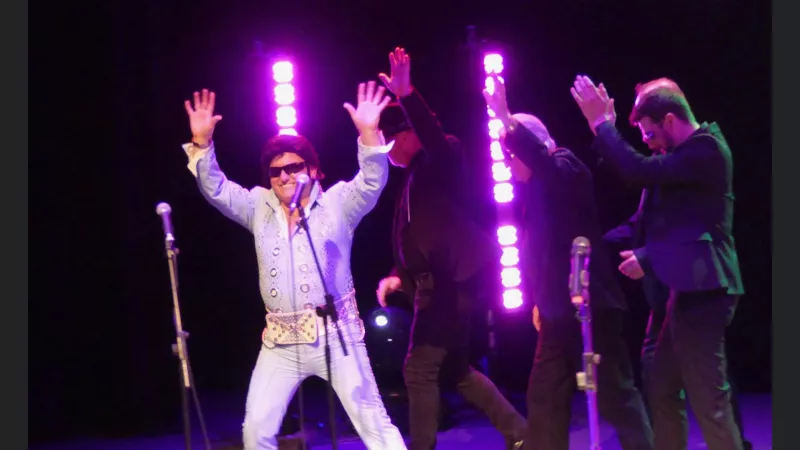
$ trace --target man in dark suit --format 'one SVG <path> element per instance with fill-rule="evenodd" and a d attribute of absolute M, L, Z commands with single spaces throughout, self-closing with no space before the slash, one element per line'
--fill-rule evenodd
<path fill-rule="evenodd" d="M 525 449 L 568 450 L 572 398 L 576 388 L 576 373 L 581 371 L 582 333 L 569 292 L 570 261 L 572 242 L 579 235 L 591 241 L 590 275 L 591 320 L 594 351 L 603 358 L 597 369 L 599 414 L 614 426 L 622 448 L 626 450 L 645 450 L 653 448 L 653 433 L 646 415 L 641 395 L 635 385 L 630 355 L 622 335 L 623 324 L 627 306 L 602 238 L 591 172 L 570 150 L 557 146 L 544 124 L 537 118 L 528 114 L 509 114 L 504 85 L 495 76 L 493 91 L 484 90 L 485 102 L 503 124 L 502 143 L 511 173 L 519 183 L 524 199 L 525 234 L 522 255 L 527 287 L 525 292 L 535 303 L 540 325 L 537 346 L 528 386 L 528 417 L 529 433 L 524 444 Z"/>
<path fill-rule="evenodd" d="M 669 296 L 669 287 L 662 283 L 651 273 L 646 273 L 641 279 L 644 296 L 651 310 L 642 345 L 641 356 L 641 374 L 644 386 L 648 386 L 652 375 L 652 368 L 658 340 L 667 312 L 667 304 Z M 640 201 L 640 207 L 632 217 L 604 235 L 604 240 L 613 246 L 622 250 L 643 246 L 643 235 L 639 219 L 642 214 L 642 205 Z M 752 444 L 745 439 L 742 417 L 739 406 L 735 379 L 728 366 L 728 375 L 731 388 L 731 403 L 735 421 L 739 429 L 745 450 L 752 450 Z M 646 198 L 643 194 L 642 201 Z M 645 403 L 647 407 L 647 397 Z"/>
<path fill-rule="evenodd" d="M 717 124 L 698 123 L 683 93 L 662 84 L 665 80 L 655 80 L 642 86 L 638 94 L 629 121 L 641 130 L 643 139 L 651 149 L 664 148 L 666 153 L 647 157 L 641 155 L 624 140 L 615 126 L 616 115 L 613 102 L 602 84 L 597 88 L 588 77 L 578 76 L 571 91 L 596 137 L 593 147 L 613 171 L 625 182 L 645 188 L 641 219 L 644 236 L 644 246 L 620 253 L 624 260 L 618 269 L 633 280 L 651 274 L 670 289 L 666 315 L 654 354 L 651 378 L 648 383 L 648 398 L 655 428 L 656 449 L 686 448 L 688 431 L 683 390 L 687 392 L 709 450 L 741 450 L 743 445 L 730 402 L 730 387 L 727 376 L 724 336 L 743 290 L 732 231 L 733 205 L 731 152 Z"/>
<path fill-rule="evenodd" d="M 390 53 L 391 77 L 380 73 L 380 78 L 399 100 L 399 105 L 384 110 L 380 127 L 387 139 L 395 139 L 388 158 L 393 165 L 406 168 L 404 188 L 398 197 L 393 230 L 395 263 L 393 273 L 380 282 L 377 292 L 379 302 L 385 307 L 387 295 L 401 289 L 414 299 L 414 318 L 409 349 L 404 366 L 404 377 L 409 399 L 410 449 L 429 450 L 435 448 L 438 413 L 440 406 L 439 377 L 446 360 L 455 372 L 457 388 L 467 401 L 485 413 L 496 428 L 503 434 L 509 448 L 519 448 L 527 430 L 525 420 L 489 379 L 469 365 L 470 317 L 481 295 L 482 277 L 496 276 L 495 264 L 499 259 L 499 245 L 477 225 L 470 208 L 476 199 L 467 189 L 464 155 L 456 138 L 446 135 L 436 117 L 410 82 L 410 59 L 402 48 Z"/>
<path fill-rule="evenodd" d="M 666 317 L 669 294 L 669 287 L 662 283 L 651 273 L 646 273 L 641 280 L 644 297 L 651 310 L 642 346 L 641 357 L 643 385 L 647 386 L 651 377 L 655 351 L 664 320 Z M 642 247 L 644 243 L 644 234 L 641 220 L 644 203 L 647 197 L 646 189 L 642 194 L 639 207 L 634 215 L 624 222 L 604 235 L 604 240 L 618 249 L 623 250 Z M 737 392 L 735 380 L 728 365 L 728 375 L 731 388 L 731 403 L 735 421 L 739 429 L 745 450 L 752 450 L 752 444 L 744 438 L 743 424 L 737 396 Z M 672 80 L 666 79 L 660 79 L 646 84 L 648 89 L 659 87 L 667 88 L 683 95 L 682 89 Z M 653 154 L 665 154 L 668 149 L 657 147 L 661 143 L 655 142 L 650 145 Z M 641 84 L 636 86 L 636 93 L 640 94 L 646 85 Z"/>

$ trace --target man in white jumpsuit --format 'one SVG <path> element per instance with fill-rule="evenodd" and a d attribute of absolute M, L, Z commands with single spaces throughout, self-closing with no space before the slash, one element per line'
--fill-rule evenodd
<path fill-rule="evenodd" d="M 247 398 L 243 432 L 244 450 L 278 449 L 276 438 L 289 402 L 304 379 L 312 375 L 327 379 L 324 345 L 325 334 L 330 333 L 332 385 L 362 440 L 370 450 L 406 449 L 403 438 L 388 416 L 379 393 L 364 343 L 364 324 L 359 317 L 350 267 L 350 257 L 354 231 L 363 217 L 373 209 L 388 179 L 387 146 L 378 128 L 380 113 L 389 101 L 382 87 L 376 90 L 374 82 L 359 85 L 357 106 L 344 105 L 359 133 L 357 155 L 360 169 L 352 180 L 339 182 L 324 192 L 318 181 L 322 178 L 317 155 L 309 141 L 301 136 L 282 135 L 270 139 L 262 155 L 261 165 L 266 188 L 258 186 L 249 190 L 227 179 L 217 163 L 212 133 L 222 117 L 214 114 L 215 94 L 206 90 L 194 93 L 194 101 L 185 101 L 193 141 L 182 146 L 189 159 L 188 169 L 195 175 L 202 195 L 224 215 L 248 229 L 254 235 L 259 271 L 260 290 L 267 312 L 267 323 L 262 336 L 262 347 L 252 375 Z M 298 224 L 301 212 L 305 215 L 326 285 L 333 296 L 348 356 L 343 356 L 342 345 L 331 322 L 326 330 L 314 307 L 325 305 L 325 293 L 306 234 Z M 311 180 L 304 188 L 299 207 L 291 215 L 289 205 L 294 194 L 296 176 L 307 174 Z"/>

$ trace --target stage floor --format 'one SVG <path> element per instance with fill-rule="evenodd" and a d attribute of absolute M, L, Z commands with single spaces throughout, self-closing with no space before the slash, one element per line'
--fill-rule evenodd
<path fill-rule="evenodd" d="M 454 410 L 453 418 L 455 423 L 450 429 L 440 432 L 437 450 L 472 450 L 504 449 L 502 437 L 480 413 L 462 404 L 457 396 L 448 401 Z M 208 395 L 206 399 L 201 398 L 213 450 L 228 450 L 241 449 L 240 426 L 244 399 L 243 394 L 228 394 L 221 396 Z M 183 434 L 173 434 L 156 437 L 137 437 L 110 440 L 86 439 L 60 443 L 52 443 L 28 447 L 32 450 L 184 450 Z M 770 394 L 742 394 L 741 401 L 745 433 L 755 450 L 772 450 L 772 403 Z M 324 395 L 307 395 L 306 422 L 307 435 L 312 449 L 331 449 L 329 429 L 320 424 L 327 423 L 327 412 Z M 571 425 L 571 449 L 589 449 L 589 433 L 587 427 L 585 397 L 577 393 L 573 403 L 573 415 Z M 340 407 L 338 414 L 338 447 L 342 450 L 366 449 L 343 419 L 344 415 Z M 613 430 L 609 425 L 601 423 L 601 445 L 604 450 L 616 450 L 620 448 Z M 700 431 L 690 414 L 690 424 L 689 449 L 705 448 Z M 402 423 L 405 412 L 402 402 L 387 401 L 387 407 L 400 428 L 404 428 Z M 204 449 L 196 424 L 194 430 L 193 449 Z M 523 411 L 523 395 L 513 393 L 510 398 Z"/>

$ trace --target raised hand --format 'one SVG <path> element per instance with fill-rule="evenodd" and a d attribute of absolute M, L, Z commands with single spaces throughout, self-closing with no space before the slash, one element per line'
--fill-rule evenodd
<path fill-rule="evenodd" d="M 201 145 L 207 145 L 211 140 L 216 124 L 222 119 L 222 115 L 214 115 L 215 99 L 215 93 L 203 88 L 202 93 L 194 92 L 194 105 L 188 100 L 185 101 L 185 107 L 189 120 L 193 141 L 194 142 Z"/>
<path fill-rule="evenodd" d="M 507 103 L 506 88 L 502 79 L 494 72 L 491 76 L 489 84 L 482 92 L 487 106 L 494 112 L 495 116 L 502 120 L 506 118 L 510 115 Z"/>
<path fill-rule="evenodd" d="M 389 53 L 390 69 L 390 77 L 383 73 L 379 73 L 379 78 L 390 91 L 397 97 L 403 97 L 411 93 L 412 89 L 410 81 L 410 58 L 403 48 L 397 47 L 394 51 Z"/>
<path fill-rule="evenodd" d="M 609 97 L 605 87 L 602 83 L 597 88 L 589 77 L 579 75 L 574 82 L 573 86 L 570 90 L 573 98 L 577 103 L 588 122 L 593 132 L 595 132 L 596 127 L 604 122 L 609 121 L 613 124 L 616 120 L 616 113 L 614 107 L 614 99 Z"/>
<path fill-rule="evenodd" d="M 378 125 L 381 112 L 387 106 L 391 99 L 389 96 L 385 95 L 386 88 L 380 87 L 376 88 L 376 81 L 370 81 L 367 83 L 360 83 L 358 87 L 357 101 L 357 107 L 353 107 L 349 102 L 343 105 L 348 112 L 363 141 L 372 140 L 378 136 Z M 376 143 L 368 142 L 364 142 L 365 145 L 379 145 Z"/>

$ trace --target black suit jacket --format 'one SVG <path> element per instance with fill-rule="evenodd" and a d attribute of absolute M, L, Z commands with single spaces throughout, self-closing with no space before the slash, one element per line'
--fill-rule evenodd
<path fill-rule="evenodd" d="M 573 317 L 576 311 L 569 298 L 569 282 L 572 242 L 579 235 L 590 240 L 591 252 L 589 265 L 590 277 L 590 300 L 593 308 L 608 308 L 627 309 L 624 296 L 619 286 L 601 231 L 591 172 L 572 152 L 564 148 L 556 149 L 552 155 L 538 137 L 522 125 L 518 125 L 506 134 L 504 145 L 533 172 L 531 180 L 521 184 L 525 208 L 524 216 L 525 235 L 522 253 L 527 287 L 526 291 L 537 306 L 543 318 L 560 318 Z"/>
<path fill-rule="evenodd" d="M 642 209 L 648 193 L 644 190 L 641 203 L 636 213 L 627 220 L 615 228 L 608 231 L 602 238 L 610 245 L 612 250 L 620 251 L 633 249 L 642 247 L 644 244 L 644 239 L 640 218 L 642 214 Z M 666 306 L 669 295 L 669 287 L 662 283 L 651 272 L 645 274 L 641 281 L 645 300 L 648 304 L 651 310 L 655 311 L 661 314 L 666 310 Z"/>
<path fill-rule="evenodd" d="M 744 293 L 732 231 L 734 197 L 732 189 L 733 168 L 731 152 L 717 124 L 703 124 L 689 139 L 666 154 L 647 157 L 639 153 L 625 141 L 612 123 L 607 122 L 598 126 L 593 147 L 623 181 L 645 188 L 647 192 L 640 219 L 644 232 L 644 245 L 634 250 L 645 272 L 652 272 L 662 283 L 679 292 L 694 292 L 723 289 L 733 296 Z"/>
<path fill-rule="evenodd" d="M 408 119 L 424 148 L 414 159 L 407 170 L 405 185 L 399 196 L 395 213 L 394 247 L 395 263 L 393 273 L 403 279 L 403 290 L 413 298 L 417 287 L 414 282 L 415 275 L 427 272 L 432 273 L 437 292 L 444 297 L 453 298 L 445 287 L 470 281 L 482 273 L 497 275 L 488 269 L 499 260 L 500 251 L 499 244 L 474 221 L 476 197 L 473 189 L 475 185 L 468 173 L 459 140 L 445 133 L 436 117 L 415 89 L 411 94 L 399 99 Z M 410 224 L 405 221 L 410 203 Z M 449 308 L 442 299 L 439 306 Z M 428 305 L 415 305 L 419 308 Z"/>

